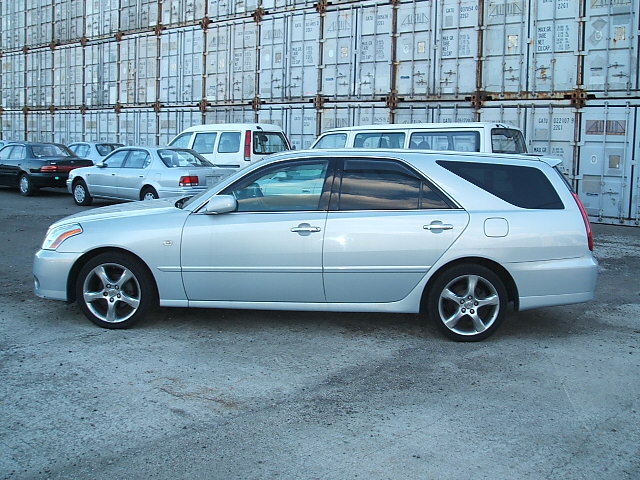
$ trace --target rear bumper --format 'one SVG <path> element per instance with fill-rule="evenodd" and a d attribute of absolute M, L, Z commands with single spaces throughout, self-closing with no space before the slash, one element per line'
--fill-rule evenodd
<path fill-rule="evenodd" d="M 585 302 L 592 300 L 594 296 L 597 283 L 598 269 L 598 261 L 591 255 L 572 259 L 553 260 L 540 262 L 527 262 L 507 265 L 509 270 L 514 279 L 518 289 L 520 310 Z"/>
<path fill-rule="evenodd" d="M 28 175 L 32 184 L 36 187 L 47 187 L 66 188 L 67 183 L 68 174 L 44 173 L 32 173 Z"/>

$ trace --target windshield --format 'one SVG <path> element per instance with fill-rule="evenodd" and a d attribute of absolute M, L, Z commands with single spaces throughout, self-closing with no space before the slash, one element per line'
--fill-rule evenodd
<path fill-rule="evenodd" d="M 491 130 L 492 151 L 495 153 L 510 153 L 512 154 L 527 153 L 525 141 L 522 132 L 516 129 L 500 128 L 495 128 Z"/>

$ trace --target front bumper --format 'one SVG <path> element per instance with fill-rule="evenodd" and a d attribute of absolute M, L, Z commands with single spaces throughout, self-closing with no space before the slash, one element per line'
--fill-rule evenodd
<path fill-rule="evenodd" d="M 56 251 L 46 250 L 39 250 L 34 257 L 33 269 L 34 279 L 34 292 L 38 297 L 66 301 L 71 301 L 71 294 L 69 286 L 69 277 L 73 266 L 81 254 L 77 253 L 61 253 Z"/>

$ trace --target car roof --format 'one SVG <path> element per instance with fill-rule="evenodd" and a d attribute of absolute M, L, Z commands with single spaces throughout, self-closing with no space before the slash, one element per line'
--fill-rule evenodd
<path fill-rule="evenodd" d="M 192 126 L 182 131 L 181 133 L 192 132 L 205 132 L 217 130 L 229 131 L 246 130 L 258 129 L 258 130 L 282 132 L 282 128 L 274 124 L 256 123 L 228 123 L 224 124 L 220 123 L 221 124 L 208 124 Z"/>
<path fill-rule="evenodd" d="M 460 129 L 483 128 L 487 127 L 494 128 L 502 128 L 517 129 L 519 128 L 508 124 L 489 122 L 462 122 L 460 123 L 418 123 L 396 124 L 380 124 L 364 125 L 332 128 L 324 131 L 323 134 L 337 132 L 344 132 L 364 130 L 375 130 L 379 131 L 417 129 L 441 129 L 445 130 Z"/>
<path fill-rule="evenodd" d="M 266 161 L 270 159 L 275 160 L 289 158 L 339 156 L 344 157 L 402 159 L 411 163 L 415 162 L 443 160 L 490 163 L 507 163 L 524 165 L 528 164 L 543 163 L 554 166 L 562 162 L 556 158 L 522 154 L 509 154 L 485 152 L 467 152 L 402 149 L 377 149 L 349 148 L 340 148 L 338 149 L 315 149 L 286 151 L 272 154 Z"/>

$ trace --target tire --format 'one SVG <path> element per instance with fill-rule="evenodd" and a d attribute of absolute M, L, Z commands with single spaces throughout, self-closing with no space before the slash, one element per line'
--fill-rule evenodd
<path fill-rule="evenodd" d="M 76 283 L 76 297 L 80 307 L 86 317 L 98 326 L 109 329 L 122 329 L 131 327 L 141 319 L 158 304 L 154 280 L 143 263 L 129 255 L 116 252 L 107 252 L 98 255 L 87 262 L 80 270 Z"/>
<path fill-rule="evenodd" d="M 147 187 L 142 190 L 140 197 L 141 200 L 149 200 L 158 199 L 159 197 L 158 193 L 156 191 L 153 187 Z"/>
<path fill-rule="evenodd" d="M 37 188 L 33 186 L 33 184 L 28 174 L 24 173 L 19 176 L 18 182 L 18 186 L 20 194 L 24 196 L 30 196 L 34 194 L 37 190 Z"/>
<path fill-rule="evenodd" d="M 507 291 L 501 279 L 492 271 L 484 266 L 469 264 L 463 264 L 448 269 L 438 276 L 430 288 L 427 298 L 427 313 L 430 318 L 446 336 L 457 341 L 478 341 L 486 338 L 495 332 L 504 319 L 507 306 Z"/>
<path fill-rule="evenodd" d="M 88 206 L 92 204 L 92 198 L 89 192 L 85 182 L 83 180 L 79 180 L 74 183 L 72 188 L 73 198 L 75 203 L 80 206 Z"/>

